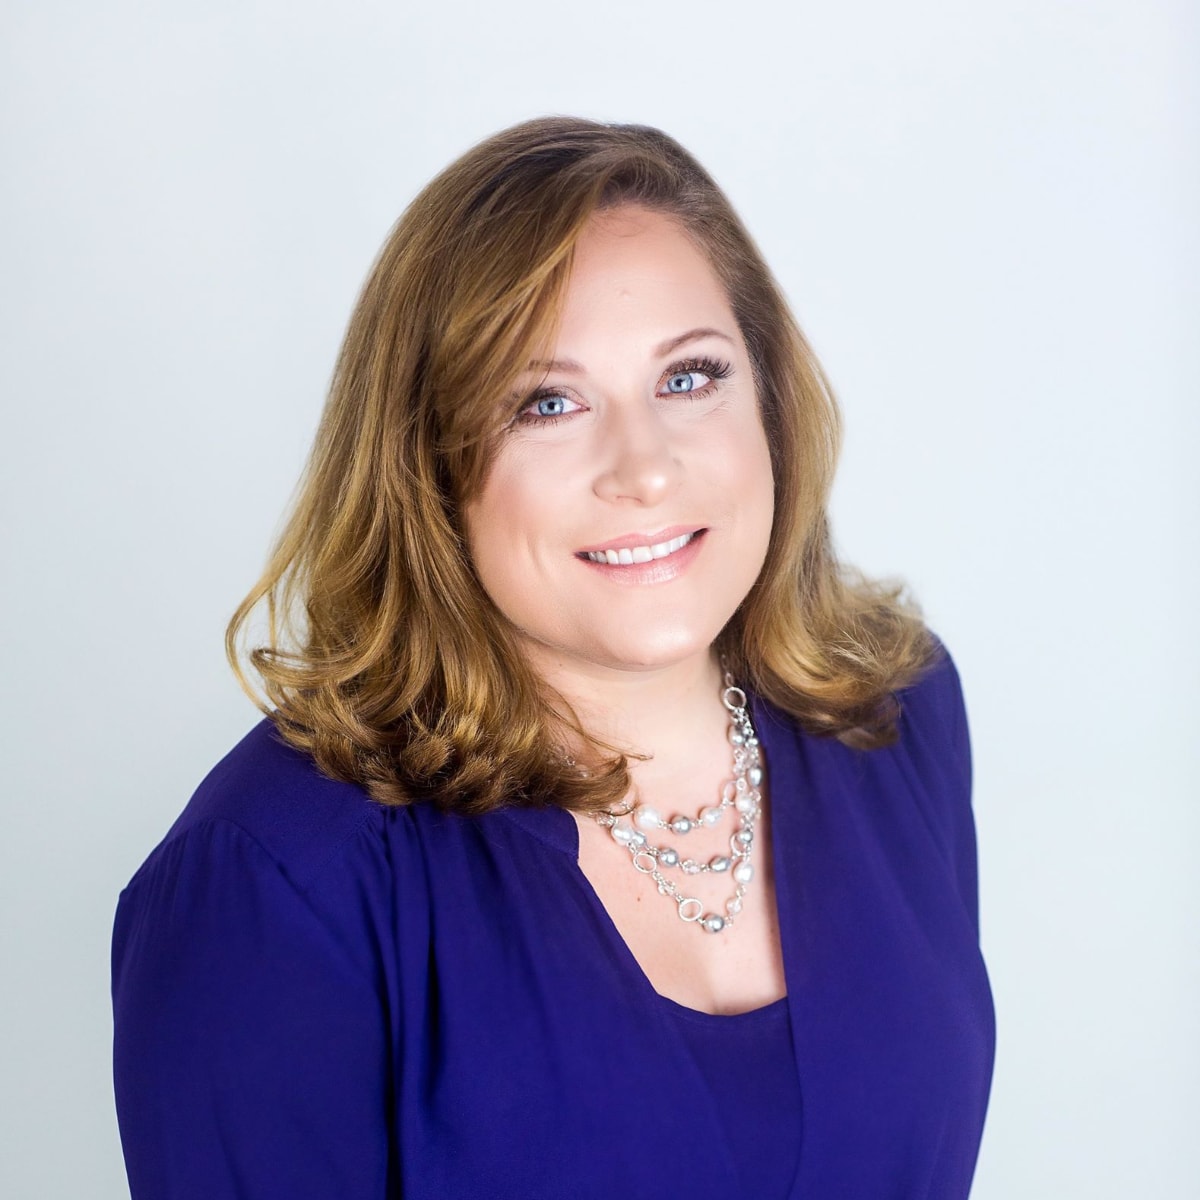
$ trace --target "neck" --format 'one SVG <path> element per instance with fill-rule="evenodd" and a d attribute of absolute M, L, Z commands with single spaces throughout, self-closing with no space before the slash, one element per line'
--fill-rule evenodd
<path fill-rule="evenodd" d="M 594 738 L 627 754 L 648 756 L 647 761 L 630 759 L 631 775 L 639 788 L 690 772 L 714 754 L 724 763 L 728 754 L 728 715 L 721 700 L 723 675 L 715 653 L 711 649 L 667 666 L 645 669 L 611 668 L 536 652 L 533 665 L 543 679 L 570 704 L 584 730 Z M 571 753 L 581 750 L 567 738 Z M 576 755 L 582 763 L 587 756 Z"/>

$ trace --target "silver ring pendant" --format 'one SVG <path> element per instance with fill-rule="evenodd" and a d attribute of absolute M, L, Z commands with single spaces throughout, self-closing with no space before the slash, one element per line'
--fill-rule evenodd
<path fill-rule="evenodd" d="M 635 869 L 644 874 L 652 874 L 657 865 L 655 857 L 645 850 L 640 850 L 633 855 L 632 862 Z M 644 866 L 639 862 L 640 858 L 646 860 L 650 865 Z"/>
<path fill-rule="evenodd" d="M 694 922 L 700 919 L 704 911 L 701 901 L 693 897 L 688 897 L 678 901 L 678 914 L 681 919 L 687 922 Z M 694 909 L 688 907 L 694 905 Z M 688 912 L 684 913 L 686 908 Z"/>

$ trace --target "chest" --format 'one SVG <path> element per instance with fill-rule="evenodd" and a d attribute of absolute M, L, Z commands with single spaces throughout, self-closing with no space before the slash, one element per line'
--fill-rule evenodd
<path fill-rule="evenodd" d="M 563 811 L 501 813 L 481 825 L 428 831 L 430 933 L 424 977 L 406 975 L 397 997 L 397 1136 L 415 1195 L 649 1196 L 662 1194 L 662 1175 L 646 1172 L 649 1134 L 657 1147 L 685 1147 L 670 1175 L 672 1192 L 700 1197 L 741 1194 L 717 1097 L 726 1080 L 707 1079 L 665 1006 L 671 1001 L 711 1013 L 756 1008 L 787 991 L 793 1058 L 789 1064 L 802 1096 L 796 1195 L 965 1196 L 986 1103 L 993 1035 L 990 998 L 976 940 L 938 839 L 905 808 L 904 777 L 890 777 L 868 796 L 870 781 L 838 779 L 795 763 L 773 772 L 768 834 L 755 856 L 757 902 L 727 938 L 687 926 L 599 827 L 586 833 Z"/>
<path fill-rule="evenodd" d="M 715 1014 L 734 1014 L 760 1008 L 781 998 L 786 992 L 773 869 L 769 822 L 760 821 L 756 835 L 753 874 L 735 919 L 718 934 L 708 933 L 699 922 L 681 920 L 680 911 L 695 912 L 695 906 L 683 910 L 670 896 L 661 894 L 652 876 L 635 870 L 629 851 L 615 843 L 606 829 L 587 817 L 576 817 L 579 830 L 578 868 L 584 885 L 591 889 L 630 957 L 630 967 L 644 975 L 655 992 L 687 1008 Z M 736 885 L 728 872 L 674 876 L 682 894 L 696 899 L 702 912 L 723 914 Z M 684 852 L 704 861 L 728 851 L 722 830 L 694 830 Z"/>

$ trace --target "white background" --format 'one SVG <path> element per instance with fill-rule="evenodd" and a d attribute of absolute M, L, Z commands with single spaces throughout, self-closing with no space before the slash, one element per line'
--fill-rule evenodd
<path fill-rule="evenodd" d="M 3 984 L 0 1193 L 17 1198 L 119 1198 L 125 1191 L 109 1076 L 108 934 L 117 893 L 212 764 L 256 717 L 223 665 L 222 627 L 258 571 L 298 474 L 355 294 L 388 227 L 426 179 L 478 139 L 514 121 L 553 111 L 660 125 L 693 150 L 726 188 L 777 272 L 843 401 L 849 431 L 834 511 L 840 547 L 868 570 L 906 575 L 961 666 L 974 726 L 985 942 L 999 1014 L 999 1057 L 975 1200 L 1200 1196 L 1198 762 L 1200 667 L 1195 628 L 1200 279 L 1196 9 L 1180 0 L 765 3 L 441 3 L 418 10 L 403 4 L 7 0 L 0 29 L 3 460 Z"/>

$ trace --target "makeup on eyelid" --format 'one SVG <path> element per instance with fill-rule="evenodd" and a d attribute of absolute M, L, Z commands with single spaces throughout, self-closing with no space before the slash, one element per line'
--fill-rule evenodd
<path fill-rule="evenodd" d="M 729 362 L 709 357 L 682 360 L 672 365 L 660 376 L 660 380 L 669 382 L 684 376 L 704 375 L 708 382 L 683 389 L 670 389 L 655 392 L 658 397 L 675 399 L 682 398 L 693 400 L 709 396 L 721 382 L 732 375 L 732 367 Z M 538 426 L 553 425 L 574 412 L 583 410 L 584 405 L 570 412 L 542 413 L 528 411 L 533 407 L 547 400 L 562 399 L 574 403 L 579 403 L 568 394 L 572 389 L 561 387 L 541 387 L 520 401 L 521 407 L 512 420 L 511 426 L 533 425 Z"/>

